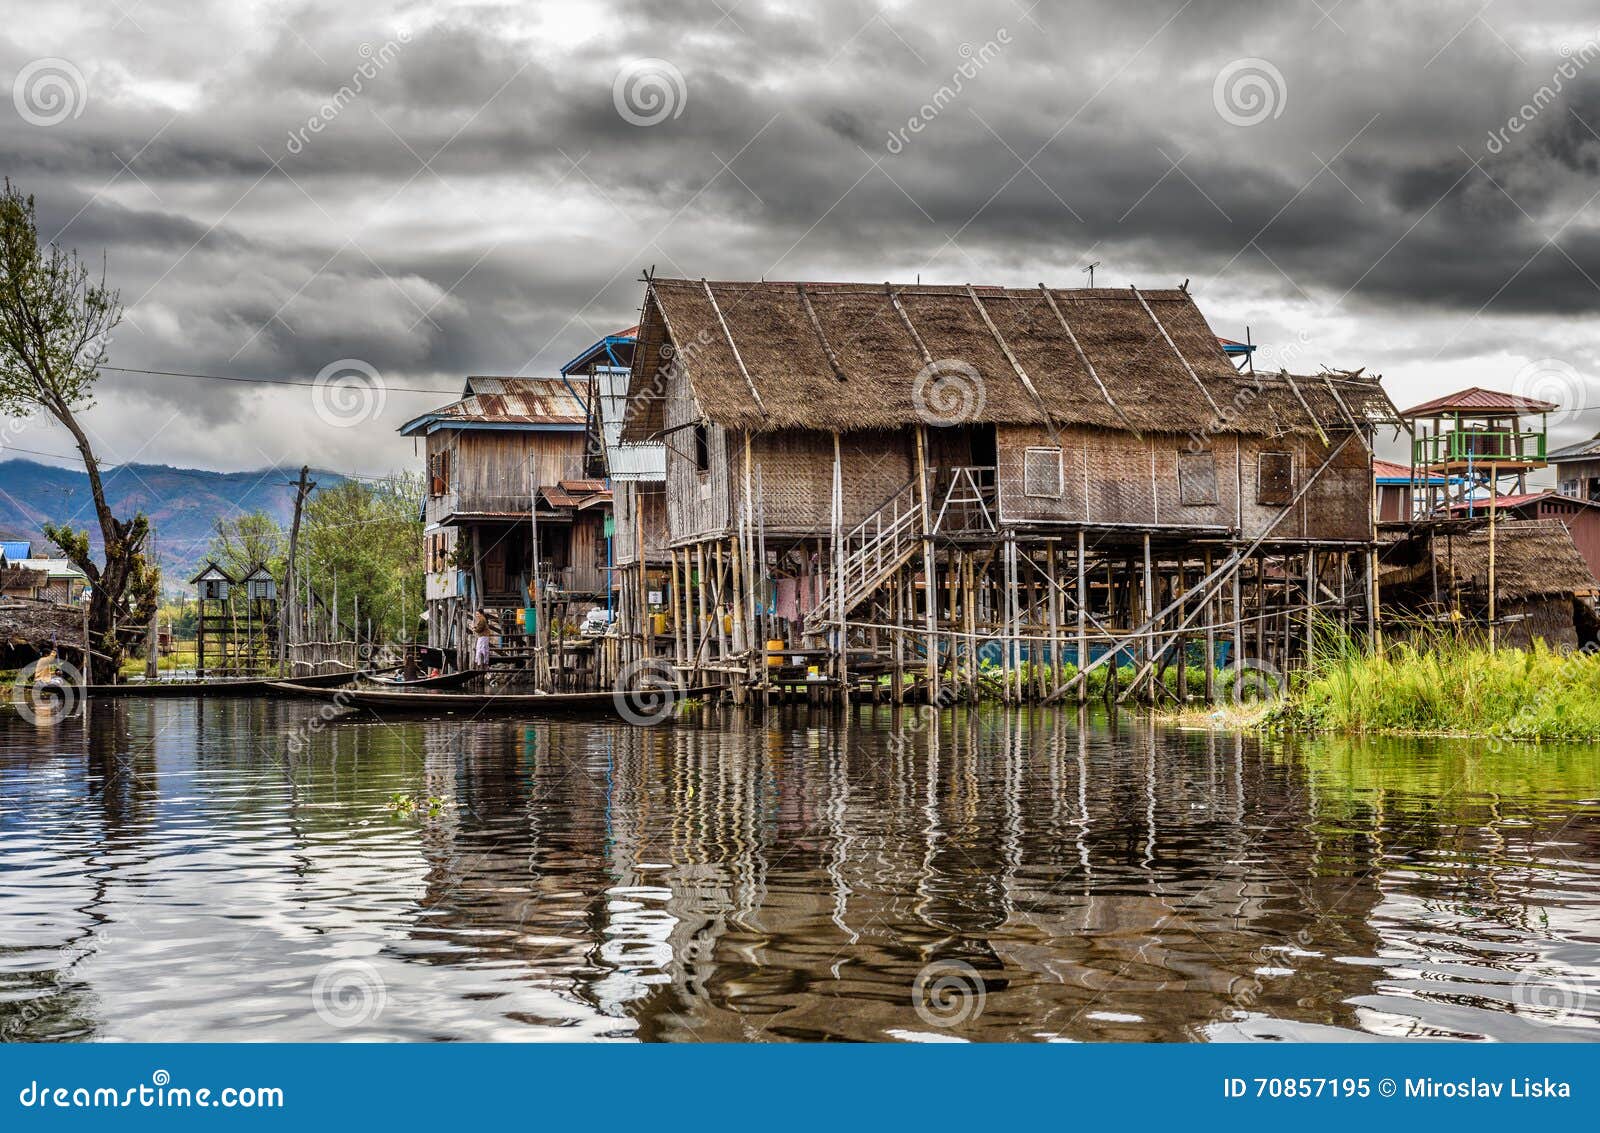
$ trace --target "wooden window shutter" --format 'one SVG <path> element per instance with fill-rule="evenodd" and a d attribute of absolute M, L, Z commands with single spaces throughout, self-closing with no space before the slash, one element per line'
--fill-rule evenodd
<path fill-rule="evenodd" d="M 1024 454 L 1024 492 L 1025 496 L 1060 499 L 1063 491 L 1062 450 L 1058 447 L 1029 447 Z"/>
<path fill-rule="evenodd" d="M 1269 506 L 1286 506 L 1292 501 L 1295 491 L 1293 454 L 1288 452 L 1260 452 L 1258 459 L 1257 504 Z"/>
<path fill-rule="evenodd" d="M 1181 506 L 1203 506 L 1214 505 L 1219 502 L 1215 458 L 1214 453 L 1208 450 L 1200 452 L 1183 451 L 1178 454 L 1177 465 L 1179 484 L 1180 502 Z"/>

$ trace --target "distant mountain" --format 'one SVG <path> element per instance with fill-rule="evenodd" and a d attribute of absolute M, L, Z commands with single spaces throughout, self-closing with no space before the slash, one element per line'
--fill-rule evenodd
<path fill-rule="evenodd" d="M 152 520 L 156 552 L 167 584 L 188 580 L 204 557 L 218 518 L 262 509 L 288 527 L 293 512 L 293 490 L 288 484 L 298 476 L 298 468 L 229 473 L 155 465 L 135 464 L 115 467 L 103 474 L 109 503 L 120 518 L 141 510 Z M 86 474 L 82 470 L 62 468 L 20 459 L 0 462 L 0 530 L 43 543 L 42 524 L 66 522 L 89 531 L 93 546 L 100 548 L 100 536 Z M 311 474 L 320 487 L 329 487 L 346 479 L 338 474 L 318 469 Z M 55 554 L 49 545 L 34 550 L 36 554 Z"/>

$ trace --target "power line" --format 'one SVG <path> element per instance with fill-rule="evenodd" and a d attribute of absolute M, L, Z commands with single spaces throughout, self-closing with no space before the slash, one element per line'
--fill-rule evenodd
<path fill-rule="evenodd" d="M 233 376 L 124 367 L 104 365 L 99 369 L 119 372 L 190 379 L 219 381 L 243 384 L 275 385 L 304 388 L 315 388 L 315 382 L 293 379 Z M 437 396 L 456 396 L 459 391 L 391 385 L 380 380 L 380 384 L 385 391 L 425 394 Z"/>

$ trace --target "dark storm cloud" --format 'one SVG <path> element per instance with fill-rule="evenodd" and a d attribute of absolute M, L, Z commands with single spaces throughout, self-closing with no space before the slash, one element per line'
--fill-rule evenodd
<path fill-rule="evenodd" d="M 707 276 L 925 277 L 1073 284 L 1086 257 L 1102 261 L 1103 280 L 1167 285 L 1188 277 L 1202 293 L 1253 294 L 1323 314 L 1457 318 L 1477 337 L 1480 317 L 1590 313 L 1600 298 L 1600 244 L 1591 221 L 1600 143 L 1600 22 L 1578 4 L 1453 4 L 1418 11 L 1389 4 L 1139 3 L 766 7 L 757 0 L 595 5 L 570 26 L 536 7 L 407 8 L 403 18 L 324 4 L 288 5 L 262 13 L 149 0 L 127 21 L 47 3 L 0 34 L 0 69 L 8 80 L 34 59 L 66 56 L 87 78 L 85 113 L 51 127 L 0 114 L 6 172 L 40 197 L 43 221 L 85 252 L 105 250 L 131 311 L 114 359 L 130 365 L 306 379 L 339 357 L 363 357 L 397 384 L 448 384 L 464 372 L 548 372 L 595 337 L 635 318 L 640 268 Z M 618 72 L 645 57 L 666 59 L 682 77 L 681 112 L 649 127 L 629 123 L 613 101 Z M 1213 101 L 1217 76 L 1243 55 L 1267 60 L 1262 121 L 1228 120 Z M 247 393 L 131 380 L 126 390 L 223 422 Z M 1528 103 L 1537 113 L 1497 144 L 1494 135 Z"/>

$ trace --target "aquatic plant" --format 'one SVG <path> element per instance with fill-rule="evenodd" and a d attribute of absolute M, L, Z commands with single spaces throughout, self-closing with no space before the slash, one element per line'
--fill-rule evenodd
<path fill-rule="evenodd" d="M 1423 634 L 1374 652 L 1345 635 L 1324 635 L 1315 652 L 1311 666 L 1270 720 L 1273 724 L 1350 733 L 1434 733 L 1538 741 L 1600 739 L 1600 656 L 1590 649 L 1563 653 L 1537 641 L 1531 649 L 1502 648 L 1493 652 L 1469 636 L 1443 632 Z"/>

